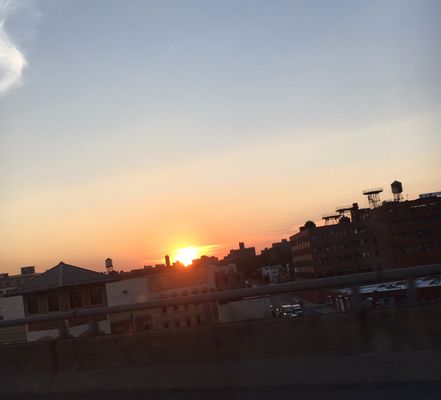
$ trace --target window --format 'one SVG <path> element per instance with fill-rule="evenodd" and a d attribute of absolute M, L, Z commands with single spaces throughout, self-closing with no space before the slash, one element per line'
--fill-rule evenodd
<path fill-rule="evenodd" d="M 162 313 L 165 313 L 163 314 L 167 313 L 167 307 L 163 306 L 165 307 L 162 307 Z"/>
<path fill-rule="evenodd" d="M 55 294 L 49 294 L 47 297 L 47 301 L 48 311 L 51 312 L 60 311 L 59 300 L 58 294 L 54 293 Z"/>
<path fill-rule="evenodd" d="M 29 297 L 28 299 L 27 297 L 27 302 L 28 314 L 38 314 L 39 312 L 39 305 L 38 298 L 36 297 Z"/>
<path fill-rule="evenodd" d="M 164 324 L 164 328 L 167 329 L 169 328 L 169 322 L 165 322 Z"/>
<path fill-rule="evenodd" d="M 95 288 L 91 288 L 89 292 L 90 299 L 90 303 L 92 306 L 97 305 L 102 305 L 104 304 L 102 288 L 100 287 L 93 287 Z"/>
<path fill-rule="evenodd" d="M 177 328 L 181 326 L 180 324 L 180 320 L 175 320 L 175 327 L 177 327 Z"/>
<path fill-rule="evenodd" d="M 191 326 L 191 319 L 190 318 L 186 318 L 186 322 L 187 326 Z"/>
<path fill-rule="evenodd" d="M 75 291 L 73 291 L 69 293 L 70 308 L 79 308 L 83 307 L 83 303 L 82 292 L 79 290 Z"/>
<path fill-rule="evenodd" d="M 201 318 L 198 314 L 196 317 L 196 321 L 197 325 L 201 325 Z"/>

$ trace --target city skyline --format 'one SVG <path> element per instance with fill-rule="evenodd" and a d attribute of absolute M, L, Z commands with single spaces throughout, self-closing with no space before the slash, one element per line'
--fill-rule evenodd
<path fill-rule="evenodd" d="M 47 269 L 61 260 L 101 270 L 106 256 L 129 268 L 139 267 L 189 246 L 203 247 L 208 255 L 220 256 L 243 240 L 259 250 L 290 235 L 308 219 L 319 220 L 322 215 L 340 205 L 355 202 L 367 206 L 361 190 L 382 185 L 388 193 L 390 182 L 399 179 L 410 199 L 421 193 L 441 190 L 440 80 L 441 52 L 439 48 L 441 5 L 436 1 L 342 2 L 337 5 L 324 2 L 211 2 L 133 2 L 123 6 L 118 2 L 89 2 L 86 8 L 73 1 L 0 1 L 0 241 L 0 271 L 15 272 L 25 264 Z"/>
<path fill-rule="evenodd" d="M 191 266 L 193 261 L 205 257 L 209 257 L 213 256 L 222 261 L 228 254 L 228 249 L 224 246 L 217 244 L 209 245 L 192 245 L 181 248 L 177 248 L 169 254 L 164 254 L 163 258 L 151 259 L 146 259 L 143 265 L 138 265 L 134 266 L 118 264 L 118 260 L 116 260 L 116 270 L 126 272 L 135 270 L 139 267 L 150 267 L 166 266 L 168 256 L 173 265 L 180 265 L 186 267 Z M 317 226 L 322 227 L 327 225 L 330 226 L 337 224 L 340 217 L 346 214 L 336 210 L 343 205 L 336 207 L 329 213 L 322 213 L 320 217 L 306 220 L 304 222 L 312 221 Z M 286 237 L 275 238 L 272 243 L 262 243 L 259 247 L 252 243 L 246 243 L 250 247 L 257 248 L 258 252 L 262 252 L 269 249 L 274 245 L 290 239 L 290 236 L 299 232 L 304 223 L 301 223 L 288 233 Z M 105 260 L 93 260 L 92 269 L 103 272 L 107 266 L 107 259 Z M 379 192 L 379 199 L 384 206 L 386 203 L 398 201 L 392 198 L 381 199 L 381 196 L 387 195 L 387 189 L 378 187 L 374 189 Z M 367 193 L 363 193 L 363 199 L 366 204 L 362 204 L 362 209 L 370 209 L 373 205 L 369 200 Z M 411 198 L 405 192 L 400 194 L 401 199 L 399 201 L 417 200 L 419 197 Z M 420 193 L 420 198 L 429 196 L 438 196 L 441 191 L 433 192 Z M 32 267 L 23 265 L 14 270 L 9 271 L 12 275 L 17 274 L 20 268 L 30 268 Z M 358 202 L 344 205 L 346 211 L 355 204 L 359 208 Z M 52 266 L 40 266 L 42 272 L 54 267 Z M 245 242 L 239 242 L 239 246 L 245 247 Z M 232 244 L 230 252 L 237 248 Z M 402 191 L 402 183 L 394 181 L 400 185 Z M 391 193 L 393 197 L 392 187 L 391 187 Z M 87 268 L 92 267 L 88 264 Z M 33 263 L 32 268 L 36 266 Z M 338 219 L 334 217 L 338 215 Z"/>

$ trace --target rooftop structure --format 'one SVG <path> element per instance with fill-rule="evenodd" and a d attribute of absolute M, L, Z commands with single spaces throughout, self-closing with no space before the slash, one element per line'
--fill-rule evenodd
<path fill-rule="evenodd" d="M 367 197 L 370 208 L 373 209 L 379 207 L 381 204 L 379 193 L 383 192 L 383 188 L 374 188 L 372 189 L 364 190 L 362 194 L 367 196 Z"/>
<path fill-rule="evenodd" d="M 69 287 L 99 282 L 105 282 L 109 280 L 107 276 L 103 274 L 83 268 L 78 267 L 60 262 L 59 264 L 45 272 L 29 280 L 16 289 L 8 293 L 8 295 L 14 295 L 21 294 L 44 291 L 65 287 Z"/>

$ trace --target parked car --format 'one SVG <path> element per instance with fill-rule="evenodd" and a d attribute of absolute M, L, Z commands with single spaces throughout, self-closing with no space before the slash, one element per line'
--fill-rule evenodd
<path fill-rule="evenodd" d="M 300 304 L 286 304 L 275 308 L 275 317 L 289 318 L 290 317 L 297 317 L 301 315 L 302 313 L 302 308 Z"/>

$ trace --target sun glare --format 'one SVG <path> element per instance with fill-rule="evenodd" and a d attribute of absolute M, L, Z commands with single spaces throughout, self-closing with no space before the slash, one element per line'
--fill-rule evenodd
<path fill-rule="evenodd" d="M 175 256 L 175 260 L 180 262 L 185 266 L 187 266 L 191 264 L 193 260 L 198 258 L 199 250 L 195 247 L 187 247 L 179 249 L 178 249 Z"/>

